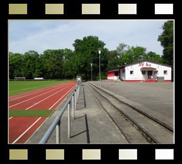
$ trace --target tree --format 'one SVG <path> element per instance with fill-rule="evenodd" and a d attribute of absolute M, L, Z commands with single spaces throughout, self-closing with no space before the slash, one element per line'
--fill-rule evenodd
<path fill-rule="evenodd" d="M 31 79 L 40 75 L 41 75 L 41 71 L 40 73 L 41 70 L 38 69 L 42 68 L 38 65 L 40 64 L 39 61 L 39 55 L 36 51 L 30 50 L 32 51 L 25 52 L 24 56 L 23 54 L 22 70 L 22 75 L 28 79 Z"/>
<path fill-rule="evenodd" d="M 162 59 L 160 55 L 159 55 L 154 52 L 150 51 L 151 52 L 148 52 L 144 58 L 146 60 L 154 61 L 162 63 Z"/>
<path fill-rule="evenodd" d="M 21 77 L 23 74 L 22 70 L 23 62 L 23 55 L 19 53 L 15 53 L 9 52 L 9 77 L 10 79 L 14 79 L 14 77 Z"/>
<path fill-rule="evenodd" d="M 117 65 L 122 65 L 122 61 L 119 54 L 118 54 L 117 50 L 113 50 L 115 51 L 111 51 L 110 50 L 109 55 L 108 61 L 107 70 L 109 70 L 113 68 L 119 66 Z"/>
<path fill-rule="evenodd" d="M 118 47 L 117 46 L 116 50 L 121 59 L 122 55 L 124 55 L 126 51 L 126 48 L 129 49 L 129 46 L 123 43 L 120 43 Z"/>
<path fill-rule="evenodd" d="M 133 52 L 133 62 L 138 61 L 139 61 L 143 60 L 146 54 L 146 48 L 138 46 L 136 47 L 131 47 L 131 49 Z"/>
<path fill-rule="evenodd" d="M 77 72 L 77 67 L 75 67 L 74 62 L 75 58 L 74 60 L 74 53 L 73 51 L 69 49 L 65 49 L 64 51 L 64 55 L 63 59 L 64 57 L 63 64 L 63 76 L 67 78 L 71 78 L 72 76 L 73 80 L 76 76 Z"/>
<path fill-rule="evenodd" d="M 60 79 L 62 77 L 63 73 L 63 62 L 64 50 L 60 49 L 58 50 L 54 50 L 48 49 L 43 52 L 40 57 L 42 62 L 43 70 L 43 77 L 49 79 Z"/>
<path fill-rule="evenodd" d="M 136 47 L 131 46 L 133 47 L 131 47 L 127 46 L 128 49 L 124 51 L 124 52 L 121 57 L 122 64 L 127 64 L 132 63 L 138 61 L 140 61 L 144 59 L 146 55 L 146 48 L 138 46 Z"/>
<path fill-rule="evenodd" d="M 93 63 L 92 70 L 93 68 L 93 77 L 96 77 L 99 72 L 99 61 L 98 48 L 102 48 L 101 59 L 101 72 L 106 72 L 106 71 L 108 60 L 109 51 L 105 48 L 104 49 L 105 44 L 102 40 L 101 42 L 98 37 L 94 36 L 86 36 L 88 37 L 84 37 L 82 40 L 78 39 L 75 40 L 73 45 L 75 49 L 74 62 L 74 66 L 76 66 L 78 70 L 78 73 L 86 80 L 90 79 L 91 63 Z"/>
<path fill-rule="evenodd" d="M 167 21 L 167 23 L 166 21 L 162 27 L 163 31 L 161 35 L 159 35 L 158 40 L 159 41 L 161 42 L 161 46 L 163 46 L 164 50 L 163 48 L 163 52 L 162 59 L 163 57 L 163 62 L 170 65 L 173 65 L 173 21 Z"/>

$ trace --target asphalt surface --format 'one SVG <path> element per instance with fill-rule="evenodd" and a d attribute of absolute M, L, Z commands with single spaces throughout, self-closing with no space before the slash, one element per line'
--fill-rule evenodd
<path fill-rule="evenodd" d="M 122 113 L 119 119 L 118 119 L 114 116 L 113 118 L 113 115 L 114 109 L 109 112 L 114 121 L 118 126 L 118 127 L 124 134 L 130 143 L 145 143 L 141 136 L 139 140 L 137 138 L 137 130 L 136 132 L 132 134 L 128 133 L 128 128 L 129 129 L 131 127 L 128 123 L 125 130 L 124 125 L 127 121 L 121 121 L 123 116 L 130 120 L 136 126 L 149 137 L 150 142 L 166 144 L 170 144 L 173 143 L 173 123 L 172 118 L 159 113 L 139 103 L 129 100 L 122 96 L 107 90 L 102 87 L 94 85 L 90 83 L 94 90 L 99 93 L 98 99 L 99 98 L 103 96 L 105 100 L 104 103 L 109 102 L 116 109 Z M 108 112 L 108 108 L 109 104 L 105 106 L 105 108 Z M 128 139 L 128 134 L 129 134 L 130 137 Z M 132 136 L 134 138 L 131 138 L 131 134 Z M 119 125 L 118 121 L 120 121 Z"/>
<path fill-rule="evenodd" d="M 128 82 L 106 82 L 102 81 L 102 87 L 106 89 L 124 97 L 130 100 L 141 104 L 145 106 L 166 116 L 173 118 L 174 112 L 173 101 L 174 103 L 174 87 L 172 82 L 166 82 L 148 83 L 144 82 L 140 83 Z M 93 83 L 98 85 L 99 87 L 100 83 L 98 82 L 93 82 Z"/>

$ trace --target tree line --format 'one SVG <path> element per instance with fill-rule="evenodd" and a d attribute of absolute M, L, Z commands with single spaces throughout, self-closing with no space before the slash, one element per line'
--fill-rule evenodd
<path fill-rule="evenodd" d="M 163 55 L 161 56 L 151 51 L 146 53 L 146 48 L 138 46 L 129 46 L 121 42 L 115 50 L 110 51 L 104 46 L 107 45 L 96 36 L 86 36 L 82 39 L 76 39 L 73 44 L 74 50 L 68 49 L 56 49 L 58 50 L 51 49 L 47 49 L 41 54 L 33 50 L 23 53 L 25 54 L 15 53 L 9 52 L 9 78 L 12 79 L 15 77 L 25 77 L 28 79 L 32 79 L 36 77 L 43 77 L 46 79 L 55 79 L 74 78 L 78 75 L 82 76 L 82 78 L 86 80 L 90 80 L 91 76 L 91 68 L 93 77 L 94 80 L 98 79 L 99 71 L 99 59 L 98 48 L 102 49 L 100 57 L 101 63 L 101 75 L 102 79 L 105 79 L 107 75 L 107 71 L 120 65 L 127 64 L 137 61 L 144 60 L 149 60 L 173 65 L 173 50 L 173 41 L 173 37 L 169 39 L 170 38 L 165 36 L 173 33 L 173 28 L 172 31 L 169 27 L 173 26 L 169 20 L 162 27 L 164 31 L 158 38 L 158 40 L 164 48 Z M 169 30 L 169 28 L 172 32 L 165 32 L 165 30 Z"/>

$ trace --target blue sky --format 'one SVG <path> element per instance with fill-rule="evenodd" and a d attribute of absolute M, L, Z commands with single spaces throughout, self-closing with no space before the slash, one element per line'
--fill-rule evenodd
<path fill-rule="evenodd" d="M 90 36 L 88 35 L 97 36 L 107 45 L 104 46 L 110 50 L 115 50 L 119 43 L 124 43 L 130 46 L 141 46 L 146 48 L 147 52 L 152 51 L 162 56 L 162 51 L 163 49 L 158 41 L 157 42 L 158 37 L 162 32 L 162 26 L 166 20 L 9 20 L 9 51 L 11 52 L 24 53 L 30 50 L 34 50 L 41 54 L 44 50 L 51 49 L 63 49 L 68 48 L 74 50 L 74 48 L 72 45 L 76 39 L 81 39 L 85 36 Z"/>

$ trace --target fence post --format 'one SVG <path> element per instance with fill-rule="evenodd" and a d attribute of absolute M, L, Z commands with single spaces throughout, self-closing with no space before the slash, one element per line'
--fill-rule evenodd
<path fill-rule="evenodd" d="M 76 102 L 78 98 L 78 88 L 77 86 L 76 95 Z"/>
<path fill-rule="evenodd" d="M 73 93 L 72 100 L 72 119 L 73 121 L 75 117 L 74 108 L 75 104 L 74 103 L 74 95 Z"/>
<path fill-rule="evenodd" d="M 79 85 L 78 95 L 79 95 L 81 86 L 81 82 Z"/>
<path fill-rule="evenodd" d="M 68 139 L 69 139 L 71 135 L 71 131 L 70 118 L 70 101 L 68 104 Z"/>
<path fill-rule="evenodd" d="M 58 123 L 56 126 L 56 144 L 59 144 L 60 142 L 60 119 Z"/>
<path fill-rule="evenodd" d="M 75 111 L 76 109 L 76 100 L 77 102 L 76 97 L 76 88 L 75 91 Z"/>

